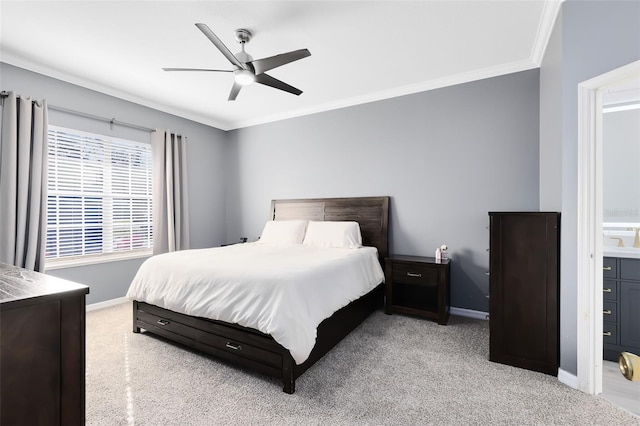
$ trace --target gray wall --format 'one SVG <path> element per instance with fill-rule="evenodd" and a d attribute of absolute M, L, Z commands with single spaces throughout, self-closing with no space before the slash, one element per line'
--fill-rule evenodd
<path fill-rule="evenodd" d="M 38 98 L 46 98 L 50 104 L 149 127 L 168 128 L 188 136 L 190 214 L 192 247 L 200 248 L 238 240 L 243 235 L 256 240 L 267 218 L 271 198 L 281 198 L 391 195 L 391 252 L 431 256 L 437 246 L 446 243 L 454 260 L 452 275 L 452 305 L 487 312 L 488 225 L 487 212 L 491 210 L 538 210 L 538 71 L 534 70 L 461 85 L 239 130 L 228 133 L 0 62 L 3 89 Z M 93 303 L 123 296 L 142 259 L 52 270 L 47 273 L 91 285 L 91 292 L 87 301 Z M 149 133 L 108 124 L 51 110 L 50 124 L 144 141 L 149 141 Z"/>
<path fill-rule="evenodd" d="M 577 304 L 577 228 L 578 136 L 578 84 L 589 79 L 640 59 L 640 1 L 575 1 L 569 0 L 562 5 L 561 24 L 557 24 L 548 49 L 550 56 L 545 58 L 541 72 L 541 105 L 562 105 L 560 113 L 562 117 L 562 161 L 561 165 L 546 156 L 541 157 L 540 180 L 546 184 L 541 189 L 541 200 L 549 194 L 554 194 L 553 180 L 561 175 L 561 181 L 555 183 L 561 186 L 562 196 L 561 263 L 561 368 L 572 374 L 577 374 Z M 543 113 L 540 124 L 540 133 L 546 137 L 540 144 L 548 147 L 558 143 L 556 118 Z M 561 68 L 557 69 L 558 51 L 561 52 Z M 562 92 L 556 92 L 559 84 Z M 555 199 L 555 195 L 549 197 Z"/>
<path fill-rule="evenodd" d="M 270 199 L 290 198 L 390 195 L 391 199 L 391 253 L 432 256 L 439 245 L 446 243 L 454 260 L 452 268 L 452 306 L 488 312 L 488 279 L 484 272 L 488 270 L 488 210 L 538 210 L 539 196 L 538 154 L 539 101 L 539 71 L 532 70 L 455 86 L 233 131 L 227 153 L 227 222 L 230 241 L 245 236 L 255 240 L 268 218 Z"/>
<path fill-rule="evenodd" d="M 226 242 L 224 186 L 225 179 L 224 172 L 225 153 L 224 144 L 227 135 L 223 131 L 87 89 L 0 62 L 0 90 L 14 91 L 19 94 L 38 99 L 46 98 L 49 104 L 105 117 L 114 117 L 121 121 L 151 128 L 168 128 L 189 137 L 187 148 L 190 207 L 191 243 L 193 248 L 206 247 Z M 46 273 L 89 285 L 91 290 L 86 303 L 94 303 L 124 296 L 131 280 L 143 259 L 137 259 L 94 265 L 52 270 Z M 69 127 L 92 132 L 149 142 L 150 133 L 117 126 L 111 129 L 109 124 L 90 119 L 51 110 L 49 117 L 50 124 Z"/>
<path fill-rule="evenodd" d="M 563 134 L 562 107 L 562 7 L 558 15 L 540 67 L 540 159 L 540 210 L 545 211 L 562 211 L 562 138 Z"/>

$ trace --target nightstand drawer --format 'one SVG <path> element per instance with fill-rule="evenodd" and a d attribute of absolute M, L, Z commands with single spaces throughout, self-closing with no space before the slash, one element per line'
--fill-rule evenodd
<path fill-rule="evenodd" d="M 605 301 L 603 303 L 603 321 L 616 323 L 617 321 L 617 303 L 613 302 Z"/>
<path fill-rule="evenodd" d="M 385 313 L 390 315 L 394 312 L 404 314 L 436 319 L 440 325 L 446 325 L 450 314 L 450 259 L 437 260 L 433 258 L 416 256 L 397 255 L 385 258 Z"/>
<path fill-rule="evenodd" d="M 413 263 L 413 264 L 394 262 L 393 267 L 393 282 L 413 284 L 430 285 L 434 286 L 438 284 L 438 270 L 435 268 L 423 265 Z"/>

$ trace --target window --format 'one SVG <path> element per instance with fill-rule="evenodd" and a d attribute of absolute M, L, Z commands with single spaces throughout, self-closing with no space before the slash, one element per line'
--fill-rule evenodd
<path fill-rule="evenodd" d="M 66 261 L 65 263 L 91 263 L 116 258 L 150 254 L 152 246 L 152 174 L 150 145 L 132 141 L 50 126 L 48 146 L 48 185 L 46 258 L 48 267 Z"/>

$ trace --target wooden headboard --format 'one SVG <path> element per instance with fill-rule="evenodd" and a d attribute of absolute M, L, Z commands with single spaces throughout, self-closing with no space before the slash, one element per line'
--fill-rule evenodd
<path fill-rule="evenodd" d="M 289 220 L 302 219 L 318 221 L 355 221 L 359 223 L 363 240 L 363 245 L 376 247 L 381 260 L 388 256 L 388 232 L 389 210 L 389 196 L 377 197 L 331 198 L 303 199 L 272 200 L 271 207 L 271 220 Z"/>

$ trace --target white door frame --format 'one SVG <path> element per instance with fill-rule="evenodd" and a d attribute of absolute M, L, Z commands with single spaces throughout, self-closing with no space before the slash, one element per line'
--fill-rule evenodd
<path fill-rule="evenodd" d="M 577 257 L 577 382 L 579 390 L 592 394 L 602 393 L 602 357 L 603 353 L 602 330 L 603 285 L 602 268 L 603 264 L 602 233 L 603 208 L 602 201 L 602 115 L 603 95 L 613 87 L 640 77 L 640 60 L 578 84 L 578 100 L 579 104 L 578 117 L 578 201 L 577 222 L 578 228 Z"/>

